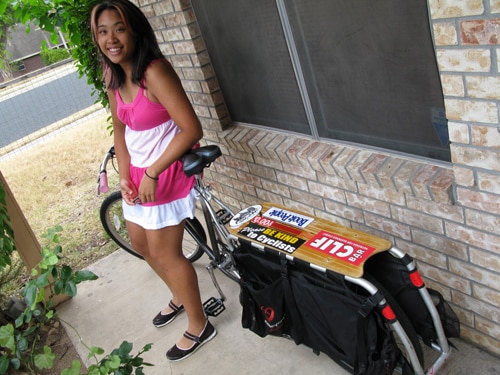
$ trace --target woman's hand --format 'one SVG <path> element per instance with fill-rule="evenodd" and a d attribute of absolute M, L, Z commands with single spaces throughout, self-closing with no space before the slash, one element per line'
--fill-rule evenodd
<path fill-rule="evenodd" d="M 156 200 L 155 195 L 158 183 L 158 178 L 147 174 L 147 170 L 141 181 L 139 188 L 138 195 L 141 203 L 155 202 Z"/>
<path fill-rule="evenodd" d="M 134 205 L 140 203 L 140 200 L 139 195 L 135 186 L 130 180 L 122 179 L 120 181 L 120 188 L 122 196 L 122 199 L 129 205 Z"/>

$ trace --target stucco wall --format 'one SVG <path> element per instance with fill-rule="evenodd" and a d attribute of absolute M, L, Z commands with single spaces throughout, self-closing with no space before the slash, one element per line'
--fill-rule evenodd
<path fill-rule="evenodd" d="M 495 354 L 500 354 L 500 166 L 499 102 L 500 90 L 498 30 L 500 23 L 500 0 L 428 0 L 431 22 L 450 131 L 452 163 L 448 164 L 374 151 L 367 148 L 350 146 L 333 141 L 323 142 L 239 124 L 232 124 L 228 115 L 189 0 L 140 0 L 139 3 L 154 25 L 164 53 L 171 61 L 179 74 L 205 129 L 205 143 L 217 143 L 223 149 L 224 155 L 205 176 L 237 209 L 264 200 L 280 203 L 389 239 L 399 248 L 415 257 L 428 286 L 439 290 L 450 303 L 462 322 L 462 337 Z"/>

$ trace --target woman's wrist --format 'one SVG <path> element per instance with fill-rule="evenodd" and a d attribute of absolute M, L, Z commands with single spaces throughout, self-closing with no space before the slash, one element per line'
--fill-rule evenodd
<path fill-rule="evenodd" d="M 146 177 L 147 177 L 155 181 L 158 181 L 159 179 L 159 177 L 158 176 L 154 176 L 149 174 L 148 175 L 147 168 L 144 173 Z"/>

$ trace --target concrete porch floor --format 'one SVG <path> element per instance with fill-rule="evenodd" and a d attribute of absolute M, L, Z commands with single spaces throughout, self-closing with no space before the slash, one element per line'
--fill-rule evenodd
<path fill-rule="evenodd" d="M 170 294 L 161 281 L 145 262 L 133 257 L 122 250 L 117 251 L 87 268 L 99 276 L 98 280 L 79 284 L 77 296 L 58 307 L 59 315 L 76 329 L 85 345 L 102 347 L 108 353 L 126 340 L 135 344 L 131 354 L 137 353 L 146 343 L 153 343 L 152 349 L 142 356 L 149 362 L 153 363 L 155 367 L 146 367 L 144 373 L 153 375 L 209 374 L 316 374 L 344 375 L 349 373 L 323 354 L 317 356 L 306 346 L 298 346 L 292 341 L 275 337 L 262 338 L 241 327 L 241 309 L 238 298 L 239 286 L 217 272 L 218 280 L 227 298 L 226 309 L 220 316 L 210 319 L 218 331 L 218 336 L 188 359 L 173 363 L 166 359 L 165 352 L 179 339 L 187 325 L 186 315 L 182 314 L 170 324 L 158 329 L 151 324 L 152 317 L 170 300 Z M 500 374 L 500 359 L 462 341 L 453 339 L 453 343 L 457 348 L 439 373 L 443 375 L 489 375 Z M 204 256 L 195 263 L 203 301 L 217 293 L 205 268 L 208 259 Z M 81 342 L 74 330 L 66 326 L 67 331 L 83 360 L 87 358 L 88 350 Z"/>

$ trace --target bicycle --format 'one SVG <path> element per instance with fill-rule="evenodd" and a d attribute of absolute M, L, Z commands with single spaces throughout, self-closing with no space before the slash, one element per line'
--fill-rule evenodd
<path fill-rule="evenodd" d="M 225 310 L 224 302 L 226 299 L 215 277 L 214 270 L 218 269 L 226 276 L 236 282 L 241 283 L 241 274 L 234 256 L 236 251 L 244 244 L 260 253 L 271 252 L 279 255 L 288 262 L 297 262 L 305 264 L 315 272 L 326 273 L 332 272 L 330 260 L 323 262 L 315 258 L 311 262 L 310 255 L 302 255 L 296 252 L 277 251 L 269 245 L 269 237 L 261 244 L 254 242 L 252 237 L 244 237 L 242 228 L 253 228 L 270 219 L 263 216 L 261 205 L 251 206 L 235 214 L 231 209 L 213 194 L 210 186 L 205 184 L 202 178 L 203 169 L 207 168 L 223 153 L 215 144 L 192 150 L 183 157 L 185 173 L 189 176 L 195 176 L 195 185 L 204 219 L 206 231 L 197 218 L 186 219 L 185 256 L 192 262 L 198 260 L 203 254 L 207 254 L 210 263 L 206 266 L 219 298 L 212 297 L 203 304 L 207 315 L 216 316 Z M 450 349 L 441 322 L 441 318 L 428 291 L 423 284 L 412 259 L 405 253 L 395 248 L 387 241 L 368 235 L 379 248 L 374 251 L 387 252 L 403 263 L 426 308 L 430 313 L 437 337 L 431 346 L 440 353 L 424 373 L 423 353 L 419 337 L 407 316 L 396 300 L 386 289 L 384 285 L 368 274 L 357 274 L 349 270 L 341 270 L 340 274 L 350 289 L 361 288 L 362 292 L 374 300 L 379 315 L 398 339 L 398 344 L 406 362 L 399 362 L 399 368 L 401 372 L 421 375 L 425 374 L 435 374 L 449 357 Z M 121 192 L 112 192 L 103 202 L 100 209 L 100 216 L 103 227 L 112 240 L 129 253 L 137 257 L 142 258 L 130 245 L 121 211 Z M 112 146 L 101 163 L 98 181 L 98 193 L 108 191 L 107 173 L 106 169 L 109 161 L 116 157 Z M 326 220 L 317 219 L 318 225 L 327 225 Z M 338 273 L 340 269 L 335 269 L 333 273 Z M 270 205 L 265 205 L 268 210 Z M 343 250 L 348 251 L 347 246 Z"/>
<path fill-rule="evenodd" d="M 195 186 L 207 225 L 208 237 L 200 221 L 196 217 L 185 219 L 185 235 L 183 239 L 183 249 L 184 255 L 191 263 L 196 261 L 205 253 L 210 259 L 210 264 L 206 267 L 221 298 L 212 298 L 204 303 L 204 308 L 208 315 L 217 316 L 225 309 L 224 303 L 226 299 L 215 277 L 214 270 L 218 269 L 233 281 L 239 281 L 239 276 L 231 254 L 234 250 L 235 242 L 229 239 L 229 233 L 226 226 L 234 215 L 233 211 L 219 199 L 212 195 L 210 186 L 205 185 L 201 176 L 203 169 L 207 167 L 222 154 L 219 148 L 215 146 L 206 146 L 193 150 L 184 156 L 184 171 L 189 176 L 195 176 Z M 115 191 L 105 198 L 100 207 L 100 219 L 105 231 L 115 243 L 128 253 L 138 258 L 144 258 L 131 246 L 122 212 L 122 199 L 120 191 Z M 113 145 L 106 154 L 101 163 L 98 180 L 98 194 L 109 191 L 107 171 L 108 162 L 112 161 L 113 168 L 117 171 L 114 161 L 116 157 Z M 216 203 L 218 207 L 216 211 L 211 202 Z M 206 241 L 210 240 L 210 247 Z"/>
<path fill-rule="evenodd" d="M 104 229 L 111 239 L 123 249 L 130 254 L 140 259 L 143 259 L 142 255 L 135 251 L 130 243 L 122 210 L 122 197 L 120 191 L 115 191 L 105 198 L 100 207 L 100 219 Z M 198 219 L 195 217 L 186 219 L 185 230 L 190 236 L 183 236 L 183 246 L 184 256 L 192 262 L 198 260 L 203 254 L 203 249 L 200 248 L 193 239 L 195 235 L 200 237 L 202 242 L 206 242 L 206 235 L 202 225 Z M 101 164 L 98 179 L 98 195 L 109 191 L 107 171 L 107 165 L 111 160 L 114 171 L 118 172 L 117 168 L 114 162 L 116 158 L 114 147 L 113 145 L 106 154 Z"/>

